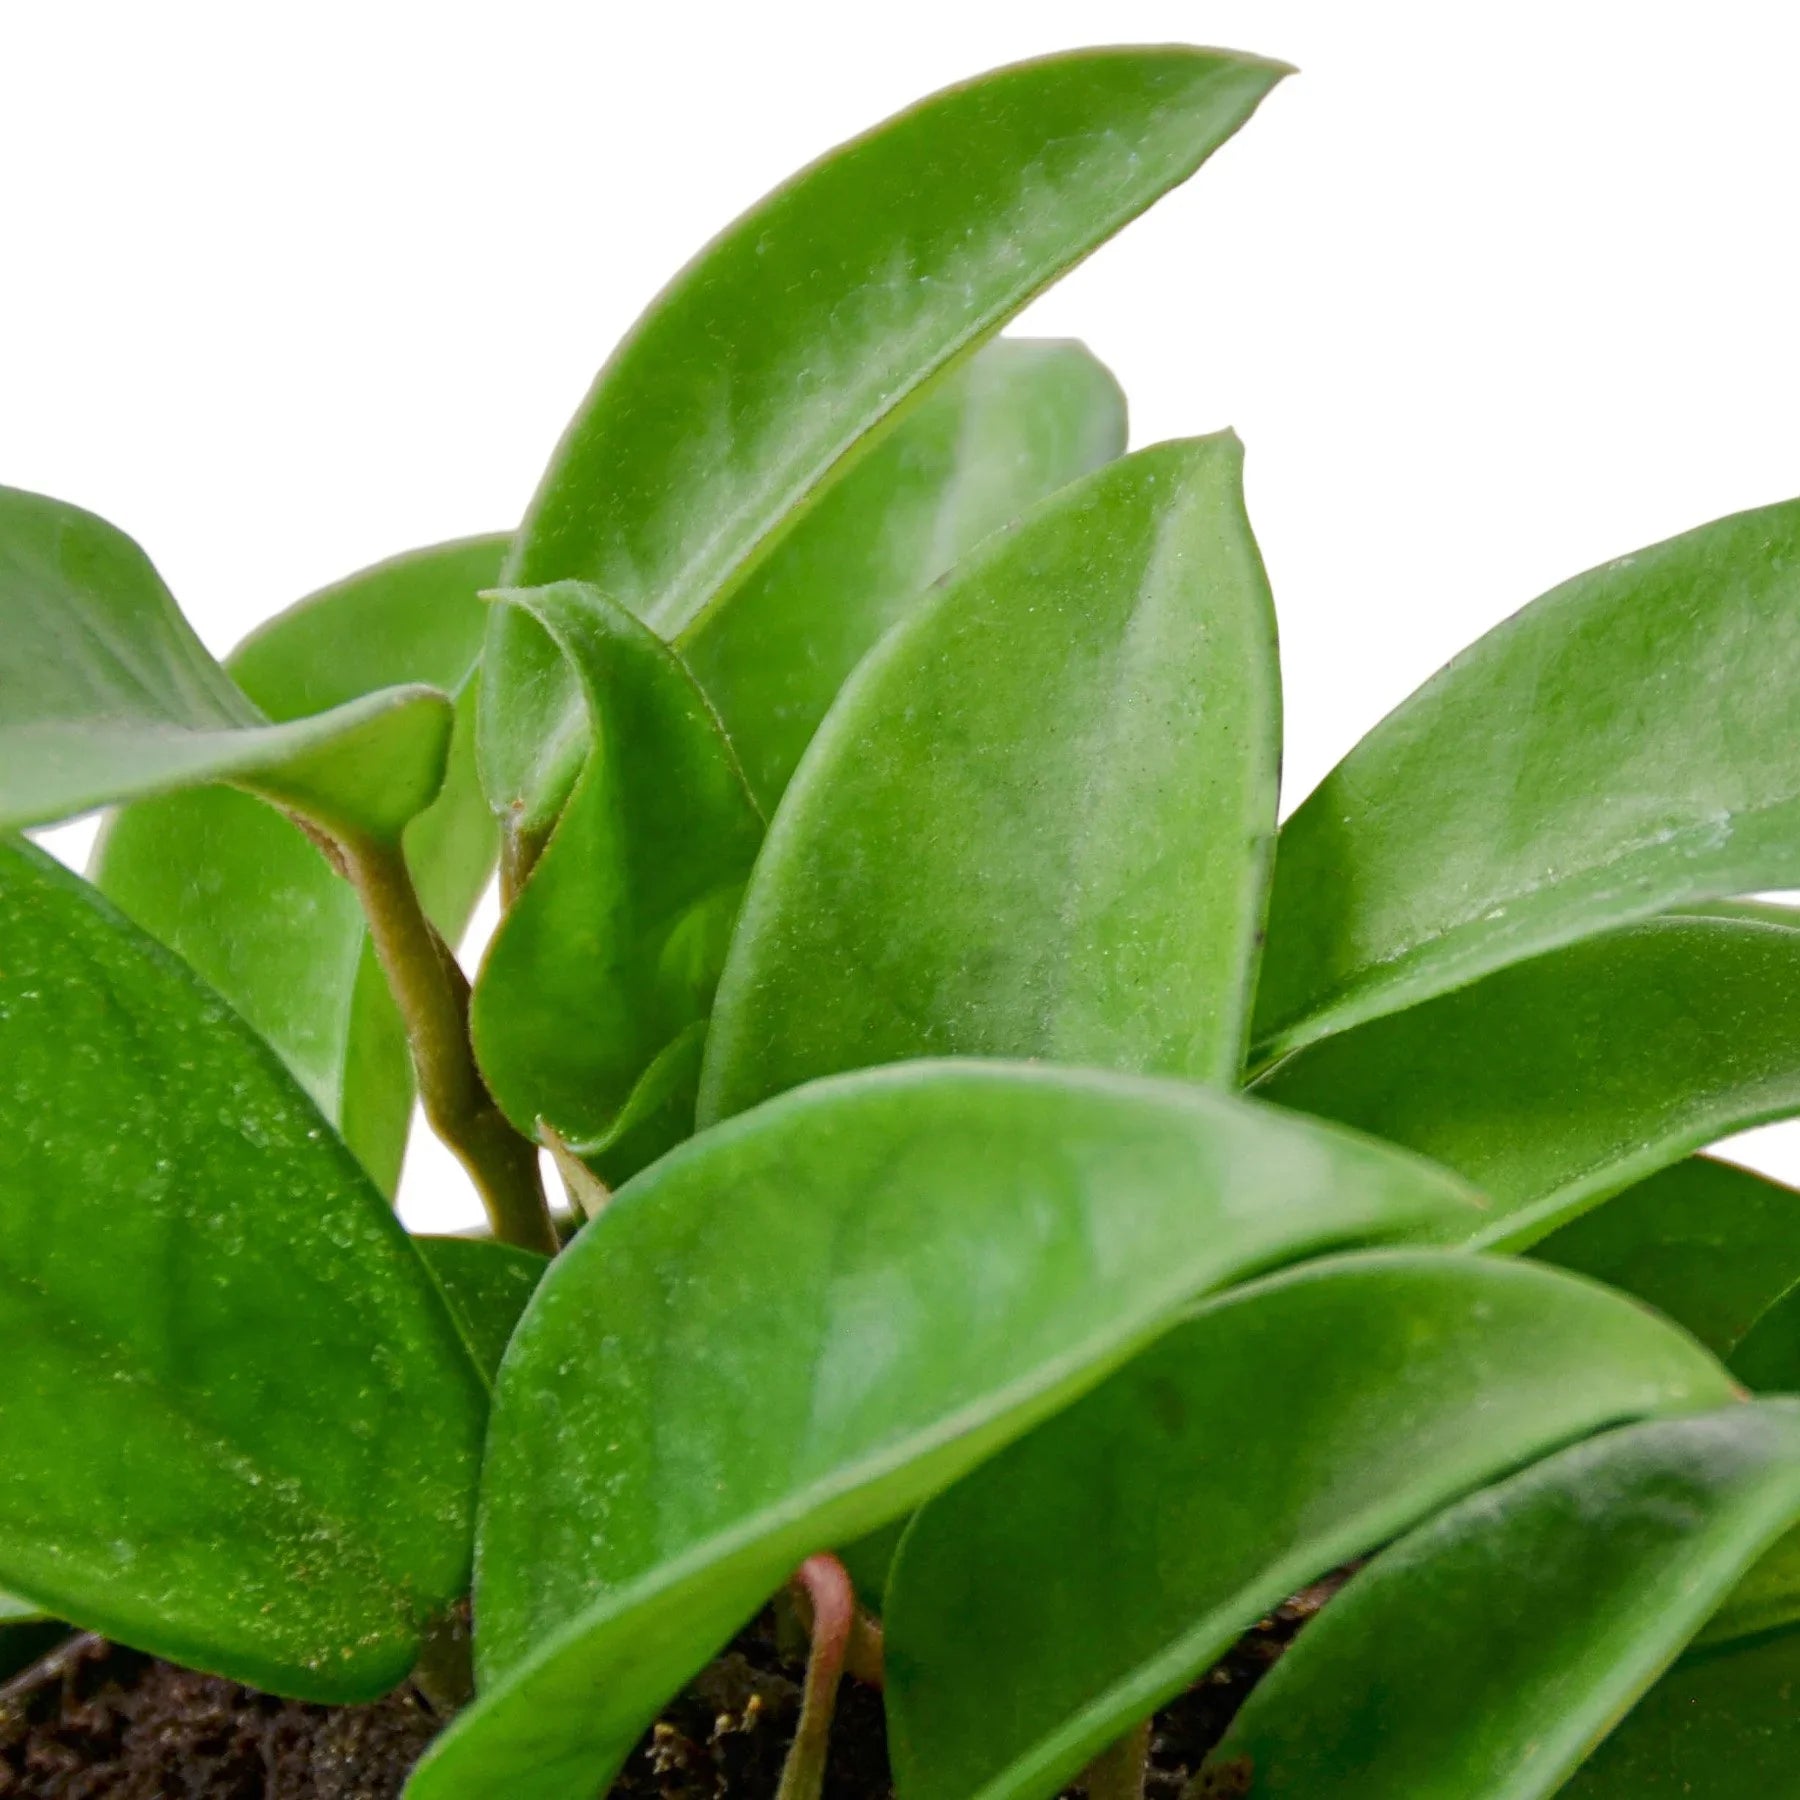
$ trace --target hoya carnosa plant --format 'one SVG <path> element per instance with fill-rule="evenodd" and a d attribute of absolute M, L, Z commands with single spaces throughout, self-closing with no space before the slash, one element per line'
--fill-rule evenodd
<path fill-rule="evenodd" d="M 1800 1195 L 1693 1153 L 1735 1130 L 1800 1111 L 1800 920 L 1732 897 L 1800 883 L 1800 502 L 1740 514 L 1575 578 L 1493 631 L 1380 724 L 1276 834 L 1280 723 L 1275 623 L 1229 433 L 1125 451 L 1124 401 L 1081 346 L 994 336 L 1034 294 L 1206 160 L 1284 73 L 1250 56 L 1167 48 L 1088 51 L 1006 69 L 937 96 L 822 159 L 723 233 L 654 303 L 583 402 L 519 532 L 409 554 L 301 603 L 215 664 L 136 545 L 70 504 L 0 493 L 0 1436 L 0 1603 L 308 1700 L 363 1700 L 410 1676 L 456 1717 L 412 1776 L 413 1800 L 589 1800 L 673 1693 L 790 1582 L 814 1637 L 785 1800 L 815 1795 L 839 1676 L 881 1681 L 901 1800 L 1126 1800 L 1141 1790 L 1149 1719 L 1288 1593 L 1362 1563 L 1232 1722 L 1199 1788 L 1297 1800 L 1786 1792 L 1800 1745 L 1800 1329 Z M 409 1239 L 389 1207 L 415 1090 L 487 1205 L 487 1239 Z M 18 834 L 113 806 L 85 882 Z M 505 910 L 470 989 L 450 949 L 496 867 Z M 551 1150 L 575 1205 L 551 1213 L 538 1152 Z"/>

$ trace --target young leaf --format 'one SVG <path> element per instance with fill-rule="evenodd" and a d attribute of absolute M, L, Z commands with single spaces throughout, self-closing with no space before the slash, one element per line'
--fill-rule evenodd
<path fill-rule="evenodd" d="M 442 781 L 452 720 L 448 697 L 421 684 L 390 688 L 286 724 L 270 724 L 195 639 L 153 567 L 134 542 L 90 513 L 41 496 L 0 487 L 0 832 L 49 823 L 116 801 L 214 781 L 234 781 L 326 825 L 391 840 L 435 795 Z"/>
<path fill-rule="evenodd" d="M 477 1367 L 491 1380 L 524 1308 L 548 1266 L 548 1259 L 536 1253 L 493 1241 L 451 1236 L 421 1236 L 414 1239 L 415 1246 L 446 1299 L 450 1311 Z"/>
<path fill-rule="evenodd" d="M 344 1702 L 372 1697 L 407 1673 L 426 1624 L 458 1595 L 466 1576 L 485 1394 L 435 1286 L 387 1206 L 267 1048 L 178 961 L 131 926 L 77 878 L 28 847 L 0 849 L 0 1334 L 9 1362 L 0 1390 L 0 1438 L 31 1451 L 0 1462 L 0 1585 L 62 1617 L 158 1654 L 302 1698 Z"/>
<path fill-rule="evenodd" d="M 495 1097 L 519 1131 L 534 1137 L 541 1121 L 611 1180 L 623 1180 L 692 1130 L 699 1043 L 743 889 L 763 835 L 763 823 L 715 714 L 678 659 L 640 622 L 589 585 L 571 582 L 501 596 L 506 604 L 528 610 L 577 669 L 586 697 L 592 742 L 583 774 L 545 851 L 496 932 L 475 987 L 470 1021 L 478 1058 Z"/>
<path fill-rule="evenodd" d="M 356 896 L 299 828 L 260 800 L 214 785 L 134 803 L 110 817 L 96 846 L 91 879 L 140 925 L 180 954 L 273 1045 L 387 1194 L 398 1185 L 415 1086 L 402 1025 L 373 953 Z M 302 601 L 260 629 L 225 661 L 230 675 L 268 717 L 281 723 L 344 704 L 385 684 L 422 681 L 459 696 L 444 789 L 404 832 L 406 858 L 427 913 L 449 943 L 459 939 L 496 859 L 496 831 L 473 765 L 474 674 L 486 615 L 477 595 L 496 578 L 507 539 L 495 536 L 435 547 L 392 559 Z"/>
<path fill-rule="evenodd" d="M 1465 1190 L 1440 1172 L 1374 1144 L 1187 1084 L 971 1061 L 909 1064 L 823 1082 L 775 1101 L 676 1150 L 623 1191 L 554 1265 L 525 1314 L 501 1371 L 485 1468 L 476 1602 L 482 1699 L 439 1742 L 413 1779 L 415 1800 L 505 1792 L 514 1800 L 583 1800 L 603 1786 L 656 1710 L 807 1555 L 895 1518 L 1129 1358 L 1191 1297 L 1293 1258 L 1348 1242 L 1448 1238 L 1467 1231 Z"/>
<path fill-rule="evenodd" d="M 1665 1795 L 1691 1800 L 1744 1800 L 1748 1794 L 1783 1800 L 1794 1792 L 1796 1768 L 1800 1768 L 1800 1709 L 1794 1702 L 1800 1687 L 1800 1631 L 1686 1657 L 1647 1693 L 1560 1793 L 1568 1800 L 1638 1800 Z"/>
<path fill-rule="evenodd" d="M 1723 917 L 1653 920 L 1499 972 L 1480 983 L 1318 1044 L 1288 1060 L 1256 1087 L 1263 1097 L 1371 1132 L 1456 1168 L 1496 1203 L 1479 1241 L 1516 1248 L 1710 1141 L 1800 1110 L 1800 930 Z"/>
<path fill-rule="evenodd" d="M 770 814 L 840 686 L 875 641 L 975 544 L 1057 489 L 1124 453 L 1126 435 L 1125 399 L 1107 370 L 1078 343 L 1000 339 L 948 376 L 836 484 L 736 590 L 729 605 L 705 614 L 680 642 L 684 658 L 719 711 L 760 806 Z"/>
<path fill-rule="evenodd" d="M 1194 170 L 1245 121 L 1285 68 L 1231 53 L 1162 47 L 1077 52 L 1005 68 L 941 92 L 825 156 L 730 225 L 664 291 L 609 362 L 565 435 L 522 529 L 508 579 L 521 587 L 573 577 L 592 581 L 672 639 L 729 596 L 927 380 L 998 328 L 1034 295 Z M 495 809 L 537 829 L 551 821 L 580 764 L 580 707 L 574 684 L 528 617 L 500 611 L 490 624 L 488 701 L 481 718 L 482 776 Z"/>
<path fill-rule="evenodd" d="M 1524 1264 L 1437 1253 L 1373 1253 L 1307 1265 L 1211 1302 L 1096 1390 L 926 1505 L 905 1537 L 886 1593 L 885 1656 L 889 1740 L 898 1793 L 1026 1800 L 1057 1794 L 1093 1756 L 1187 1685 L 1278 1601 L 1468 1490 L 1572 1439 L 1641 1415 L 1721 1405 L 1734 1397 L 1730 1380 L 1691 1340 L 1619 1296 Z"/>
<path fill-rule="evenodd" d="M 1208 1765 L 1220 1773 L 1238 1763 L 1253 1771 L 1257 1800 L 1469 1799 L 1477 1795 L 1529 1800 L 1556 1792 L 1588 1750 L 1675 1656 L 1750 1562 L 1800 1514 L 1800 1402 L 1758 1401 L 1693 1418 L 1636 1424 L 1576 1446 L 1456 1505 L 1376 1559 L 1312 1622 L 1250 1697 Z"/>
<path fill-rule="evenodd" d="M 1267 583 L 1241 506 L 1241 447 L 1229 434 L 1140 451 L 1067 488 L 978 552 L 880 644 L 844 689 L 781 806 L 754 874 L 720 985 L 701 1083 L 701 1122 L 720 1118 L 804 1081 L 851 1067 L 943 1054 L 1022 1056 L 1234 1084 L 1240 1067 L 1275 818 L 1279 749 L 1279 680 Z"/>
<path fill-rule="evenodd" d="M 1800 501 L 1730 517 L 1579 576 L 1535 602 L 1467 650 L 1366 737 L 1289 820 L 1281 839 L 1255 1033 L 1265 1058 L 1459 987 L 1491 971 L 1684 903 L 1800 883 L 1800 770 L 1791 730 L 1800 700 Z"/>

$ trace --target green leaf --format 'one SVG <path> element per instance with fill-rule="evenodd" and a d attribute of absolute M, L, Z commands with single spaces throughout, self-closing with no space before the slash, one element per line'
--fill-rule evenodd
<path fill-rule="evenodd" d="M 1255 1033 L 1265 1058 L 1461 986 L 1491 971 L 1684 903 L 1800 883 L 1800 759 L 1794 755 L 1793 722 L 1800 704 L 1800 501 L 1728 518 L 1583 574 L 1539 599 L 1472 646 L 1367 736 L 1286 823 L 1281 839 Z"/>
<path fill-rule="evenodd" d="M 413 1239 L 417 1250 L 445 1296 L 451 1314 L 476 1365 L 491 1382 L 523 1309 L 548 1267 L 548 1259 L 540 1254 L 493 1241 L 453 1236 L 421 1236 Z"/>
<path fill-rule="evenodd" d="M 519 1131 L 534 1137 L 542 1121 L 611 1180 L 623 1179 L 691 1132 L 699 1043 L 744 887 L 763 836 L 763 823 L 716 716 L 680 661 L 645 626 L 589 585 L 572 582 L 499 596 L 530 613 L 562 649 L 584 684 L 592 743 L 582 777 L 549 843 L 494 936 L 476 984 L 470 1024 L 481 1067 L 497 1100 Z"/>
<path fill-rule="evenodd" d="M 1355 1242 L 1457 1237 L 1471 1203 L 1450 1176 L 1374 1144 L 1187 1084 L 971 1061 L 911 1064 L 835 1079 L 784 1097 L 683 1146 L 622 1191 L 552 1267 L 520 1326 L 501 1372 L 484 1472 L 476 1603 L 480 1700 L 438 1743 L 412 1781 L 414 1800 L 505 1792 L 511 1800 L 584 1800 L 602 1787 L 656 1711 L 808 1553 L 856 1537 L 899 1515 L 1119 1366 L 1195 1295 L 1311 1252 Z"/>
<path fill-rule="evenodd" d="M 1717 1355 L 1728 1362 L 1762 1316 L 1800 1283 L 1800 1193 L 1749 1171 L 1706 1157 L 1693 1157 L 1657 1173 L 1544 1238 L 1532 1249 L 1534 1258 L 1591 1276 L 1648 1302 L 1692 1332 Z M 1780 1386 L 1800 1386 L 1800 1367 Z"/>
<path fill-rule="evenodd" d="M 1391 1800 L 1474 1800 L 1477 1795 L 1522 1800 L 1555 1792 L 1593 1745 L 1675 1657 L 1749 1563 L 1800 1514 L 1800 1401 L 1753 1402 L 1693 1418 L 1637 1424 L 1578 1445 L 1456 1505 L 1376 1559 L 1311 1623 L 1254 1691 L 1212 1759 L 1215 1770 L 1245 1761 L 1256 1800 Z"/>
<path fill-rule="evenodd" d="M 782 804 L 756 868 L 719 990 L 700 1088 L 703 1124 L 818 1076 L 853 1067 L 942 1054 L 1022 1056 L 1234 1084 L 1240 1069 L 1274 827 L 1279 763 L 1279 682 L 1268 588 L 1241 504 L 1241 447 L 1230 434 L 1143 450 L 1067 488 L 970 558 L 869 656 L 842 692 Z"/>
<path fill-rule="evenodd" d="M 1295 1055 L 1257 1085 L 1261 1096 L 1395 1141 L 1458 1170 L 1496 1203 L 1478 1242 L 1516 1248 L 1710 1141 L 1800 1110 L 1800 930 L 1746 919 L 1674 918 L 1651 921 L 1506 969 L 1475 985 L 1325 1041 Z"/>
<path fill-rule="evenodd" d="M 1455 1255 L 1388 1252 L 1308 1265 L 1212 1302 L 1089 1395 L 925 1506 L 905 1537 L 888 1586 L 885 1625 L 889 1741 L 898 1793 L 1024 1800 L 1057 1794 L 1099 1751 L 1184 1688 L 1283 1598 L 1461 1494 L 1563 1443 L 1633 1417 L 1721 1405 L 1734 1396 L 1728 1377 L 1692 1341 L 1618 1295 L 1529 1265 Z"/>
<path fill-rule="evenodd" d="M 763 812 L 771 812 L 838 689 L 867 651 L 967 550 L 1053 491 L 1124 453 L 1126 437 L 1125 399 L 1107 370 L 1077 343 L 1000 339 L 937 384 L 909 415 L 836 484 L 734 593 L 730 604 L 703 616 L 683 641 L 683 656 L 719 711 Z"/>
<path fill-rule="evenodd" d="M 0 1439 L 31 1451 L 0 1462 L 0 1585 L 62 1618 L 175 1660 L 306 1699 L 348 1701 L 373 1697 L 407 1673 L 427 1623 L 459 1594 L 466 1578 L 485 1392 L 436 1288 L 388 1207 L 272 1054 L 221 1000 L 79 880 L 33 849 L 0 849 L 0 1334 L 9 1362 L 0 1390 Z"/>
<path fill-rule="evenodd" d="M 271 725 L 194 637 L 155 570 L 134 542 L 93 515 L 44 497 L 0 487 L 0 832 L 49 823 L 113 802 L 215 781 L 234 781 L 329 828 L 391 839 L 433 798 L 442 782 L 452 722 L 450 700 L 435 690 L 416 684 L 365 695 L 312 717 Z"/>
<path fill-rule="evenodd" d="M 1686 1658 L 1652 1688 L 1561 1792 L 1569 1800 L 1654 1800 L 1665 1795 L 1690 1800 L 1792 1800 L 1800 1791 L 1800 1709 L 1794 1702 L 1800 1687 L 1800 1631 Z"/>
<path fill-rule="evenodd" d="M 11 1625 L 41 1620 L 46 1616 L 43 1609 L 35 1603 L 22 1600 L 0 1591 L 0 1625 Z"/>
<path fill-rule="evenodd" d="M 823 157 L 729 226 L 664 291 L 609 361 L 561 442 L 523 526 L 508 579 L 521 587 L 578 577 L 595 583 L 672 640 L 724 603 L 928 380 L 999 328 L 1033 296 L 1192 172 L 1242 125 L 1285 68 L 1231 53 L 1164 47 L 1073 52 L 1003 69 L 941 92 Z M 488 705 L 481 718 L 482 775 L 494 808 L 536 829 L 551 821 L 579 766 L 581 731 L 577 692 L 554 651 L 518 613 L 496 613 L 490 627 Z"/>
<path fill-rule="evenodd" d="M 91 878 L 134 920 L 182 956 L 274 1046 L 386 1193 L 397 1186 L 412 1111 L 413 1077 L 405 1035 L 352 892 L 295 824 L 258 800 L 221 786 L 136 802 L 110 817 L 96 847 Z M 267 717 L 284 722 L 344 704 L 386 684 L 420 680 L 459 696 L 443 791 L 404 832 L 406 858 L 426 911 L 447 942 L 457 942 L 493 869 L 498 837 L 473 767 L 475 675 L 486 615 L 477 595 L 497 577 L 507 539 L 495 536 L 434 547 L 392 559 L 303 600 L 258 631 L 227 659 L 228 671 Z"/>

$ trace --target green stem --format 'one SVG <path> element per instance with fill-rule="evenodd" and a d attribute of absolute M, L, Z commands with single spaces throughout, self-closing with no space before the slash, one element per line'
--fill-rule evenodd
<path fill-rule="evenodd" d="M 1090 1800 L 1143 1800 L 1152 1729 L 1151 1721 L 1147 1718 L 1105 1750 L 1089 1764 L 1081 1779 Z"/>
<path fill-rule="evenodd" d="M 804 1684 L 800 1720 L 783 1769 L 776 1800 L 821 1800 L 832 1719 L 856 1616 L 854 1589 L 844 1566 L 834 1555 L 822 1554 L 807 1558 L 793 1579 L 811 1608 L 811 1647 Z"/>
<path fill-rule="evenodd" d="M 430 1125 L 468 1171 L 484 1203 L 497 1240 L 554 1255 L 558 1245 L 543 1190 L 536 1148 L 514 1129 L 493 1100 L 475 1064 L 468 1029 L 469 987 L 456 960 L 423 912 L 399 845 L 339 833 L 334 839 L 338 859 L 359 896 L 384 973 L 406 1027 L 421 1102 Z"/>

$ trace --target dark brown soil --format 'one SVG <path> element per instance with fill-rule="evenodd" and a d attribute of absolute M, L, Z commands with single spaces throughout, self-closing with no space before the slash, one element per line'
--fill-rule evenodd
<path fill-rule="evenodd" d="M 332 1708 L 276 1699 L 219 1678 L 196 1674 L 90 1637 L 74 1637 L 0 1687 L 0 1800 L 392 1800 L 441 1722 L 410 1687 L 368 1706 Z M 614 1800 L 770 1800 L 798 1714 L 804 1645 L 772 1609 L 761 1616 L 675 1700 L 638 1745 L 613 1791 Z M 1228 1768 L 1195 1782 L 1196 1771 L 1256 1682 L 1342 1579 L 1335 1576 L 1285 1604 L 1248 1634 L 1213 1670 L 1156 1716 L 1146 1800 L 1225 1800 L 1246 1789 Z M 824 1800 L 891 1800 L 880 1694 L 848 1679 L 838 1701 Z"/>

